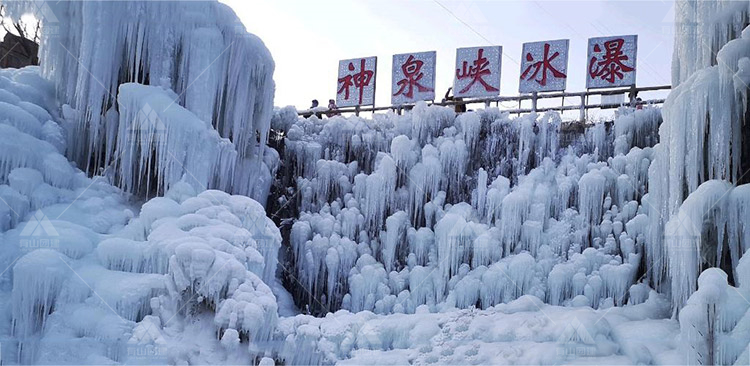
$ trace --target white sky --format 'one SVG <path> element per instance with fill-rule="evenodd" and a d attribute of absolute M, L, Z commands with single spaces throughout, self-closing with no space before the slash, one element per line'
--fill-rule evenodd
<path fill-rule="evenodd" d="M 318 99 L 324 106 L 329 98 L 335 98 L 338 60 L 369 56 L 378 56 L 376 106 L 390 105 L 391 61 L 392 54 L 437 50 L 436 100 L 440 100 L 453 81 L 456 48 L 487 45 L 503 45 L 501 95 L 517 95 L 522 43 L 526 42 L 570 38 L 567 91 L 580 91 L 585 89 L 586 48 L 588 37 L 638 34 L 637 86 L 669 85 L 670 81 L 674 10 L 672 1 L 557 1 L 453 0 L 220 0 L 232 7 L 250 32 L 259 36 L 270 50 L 276 64 L 274 78 L 276 82 L 275 106 L 295 105 L 299 110 L 309 107 L 311 99 Z"/>

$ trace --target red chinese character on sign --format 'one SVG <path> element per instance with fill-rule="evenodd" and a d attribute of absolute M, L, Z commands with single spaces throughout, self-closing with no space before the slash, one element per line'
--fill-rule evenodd
<path fill-rule="evenodd" d="M 626 61 L 630 58 L 622 52 L 622 48 L 625 40 L 620 38 L 604 42 L 605 52 L 601 61 L 597 60 L 596 56 L 592 57 L 589 64 L 589 73 L 592 79 L 600 78 L 610 83 L 614 83 L 616 78 L 623 79 L 625 72 L 630 72 L 635 69 L 626 65 L 622 61 Z M 602 51 L 600 45 L 596 44 L 593 51 L 598 53 Z"/>
<path fill-rule="evenodd" d="M 413 55 L 410 55 L 404 64 L 402 64 L 401 68 L 405 78 L 399 81 L 397 84 L 401 88 L 393 95 L 396 96 L 402 94 L 408 98 L 413 98 L 413 90 L 415 86 L 419 92 L 428 92 L 434 90 L 418 83 L 423 78 L 424 74 L 421 71 L 424 62 L 420 60 L 415 60 Z"/>
<path fill-rule="evenodd" d="M 533 67 L 534 71 L 528 78 L 529 81 L 533 79 L 542 86 L 547 85 L 547 72 L 551 71 L 553 76 L 557 78 L 566 78 L 566 75 L 553 67 L 551 63 L 555 58 L 559 56 L 559 52 L 555 52 L 549 57 L 550 44 L 545 43 L 543 57 L 540 61 L 533 63 L 527 67 L 521 76 L 521 79 L 525 79 Z M 526 61 L 531 62 L 535 60 L 529 51 L 526 55 Z M 542 75 L 541 79 L 535 79 L 541 70 Z"/>
<path fill-rule="evenodd" d="M 489 92 L 494 92 L 499 90 L 489 84 L 482 78 L 493 73 L 489 68 L 489 61 L 483 55 L 484 48 L 480 48 L 478 51 L 477 59 L 473 61 L 473 66 L 468 66 L 466 61 L 462 61 L 462 69 L 456 69 L 456 78 L 460 80 L 467 78 L 472 78 L 471 82 L 464 87 L 459 93 L 466 93 L 477 81 Z"/>
<path fill-rule="evenodd" d="M 342 84 L 336 94 L 346 93 L 344 99 L 348 101 L 350 94 L 349 89 L 352 85 L 359 89 L 359 104 L 362 104 L 363 98 L 363 89 L 368 86 L 372 80 L 375 72 L 366 69 L 366 59 L 360 59 L 360 71 L 355 74 L 350 74 L 338 79 L 338 82 Z M 354 65 L 351 61 L 348 65 L 348 70 L 352 71 L 356 70 Z"/>

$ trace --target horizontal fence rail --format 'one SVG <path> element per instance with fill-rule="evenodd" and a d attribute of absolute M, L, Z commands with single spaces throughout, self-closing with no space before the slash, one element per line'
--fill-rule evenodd
<path fill-rule="evenodd" d="M 580 110 L 579 120 L 584 121 L 587 109 L 610 109 L 625 106 L 657 105 L 664 103 L 665 99 L 636 100 L 638 93 L 655 91 L 670 90 L 671 85 L 661 85 L 663 86 L 634 87 L 611 89 L 599 89 L 580 92 L 564 92 L 534 93 L 515 96 L 502 96 L 482 98 L 470 98 L 455 100 L 446 100 L 439 102 L 427 102 L 428 105 L 449 106 L 463 105 L 467 106 L 481 104 L 489 108 L 493 102 L 497 104 L 504 102 L 519 102 L 519 108 L 511 109 L 505 108 L 501 111 L 513 114 L 553 111 L 563 111 Z M 409 110 L 414 107 L 414 104 L 379 106 L 368 106 L 344 107 L 335 110 L 325 109 L 311 109 L 298 111 L 298 115 L 308 117 L 312 115 L 322 116 L 331 113 L 352 113 L 358 116 L 360 112 L 374 112 L 391 110 L 399 114 L 404 110 Z M 630 93 L 629 101 L 622 103 L 608 103 L 588 104 L 587 99 L 591 96 L 621 95 L 620 94 Z M 563 98 L 563 105 L 538 107 L 538 100 Z M 564 98 L 580 98 L 580 105 L 564 105 Z M 521 101 L 531 101 L 531 108 L 520 108 Z"/>

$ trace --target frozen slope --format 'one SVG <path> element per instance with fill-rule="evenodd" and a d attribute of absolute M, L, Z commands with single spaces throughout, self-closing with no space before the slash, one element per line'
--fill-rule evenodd
<path fill-rule="evenodd" d="M 654 265 L 650 274 L 652 285 L 661 289 L 669 286 L 676 307 L 680 307 L 696 289 L 698 276 L 701 270 L 710 267 L 719 267 L 730 274 L 730 281 L 738 282 L 737 273 L 733 273 L 743 253 L 750 248 L 747 233 L 747 189 L 739 186 L 750 182 L 748 159 L 750 155 L 750 135 L 748 125 L 748 90 L 750 58 L 750 3 L 728 1 L 705 2 L 677 2 L 677 20 L 674 77 L 675 88 L 670 94 L 663 108 L 664 122 L 659 129 L 660 143 L 654 147 L 654 158 L 649 170 L 649 217 L 653 220 L 648 238 L 654 249 L 651 261 Z"/>

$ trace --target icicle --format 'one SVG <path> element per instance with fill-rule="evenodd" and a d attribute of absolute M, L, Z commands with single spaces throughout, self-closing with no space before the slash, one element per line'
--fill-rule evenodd
<path fill-rule="evenodd" d="M 702 185 L 685 200 L 676 215 L 672 217 L 665 227 L 665 239 L 669 261 L 669 272 L 672 282 L 672 291 L 673 303 L 678 307 L 682 306 L 691 294 L 695 291 L 702 258 L 708 253 L 716 253 L 716 248 L 706 248 L 702 240 L 703 234 L 704 220 L 710 220 L 717 224 L 715 211 L 721 212 L 726 204 L 722 199 L 730 188 L 728 183 L 720 181 L 708 181 Z"/>
<path fill-rule="evenodd" d="M 44 2 L 43 28 L 51 30 L 42 32 L 40 59 L 44 76 L 55 82 L 58 95 L 77 112 L 75 125 L 68 135 L 71 139 L 69 156 L 91 172 L 114 161 L 101 161 L 100 157 L 117 160 L 119 156 L 109 154 L 114 136 L 106 111 L 118 103 L 114 98 L 121 83 L 133 82 L 163 87 L 176 91 L 170 102 L 184 106 L 198 115 L 208 127 L 212 126 L 224 137 L 232 139 L 239 158 L 260 159 L 270 126 L 274 86 L 272 78 L 274 64 L 268 51 L 258 38 L 247 33 L 235 15 L 226 5 L 214 2 L 169 3 L 162 2 L 134 1 L 101 3 L 85 2 Z M 39 12 L 40 6 L 37 1 L 16 1 L 6 7 L 13 16 Z M 119 112 L 134 115 L 137 111 L 123 111 Z M 167 19 L 161 14 L 172 14 Z"/>
<path fill-rule="evenodd" d="M 407 222 L 408 218 L 407 214 L 402 211 L 398 211 L 386 219 L 386 236 L 383 244 L 382 253 L 383 261 L 386 271 L 390 273 L 393 269 L 397 269 L 402 257 L 397 255 L 403 250 L 406 237 Z"/>
<path fill-rule="evenodd" d="M 24 255 L 13 267 L 13 280 L 12 309 L 14 321 L 13 335 L 20 337 L 26 337 L 42 329 L 48 316 L 54 308 L 58 295 L 67 276 L 72 273 L 67 262 L 71 260 L 64 255 L 49 249 L 40 249 Z"/>

